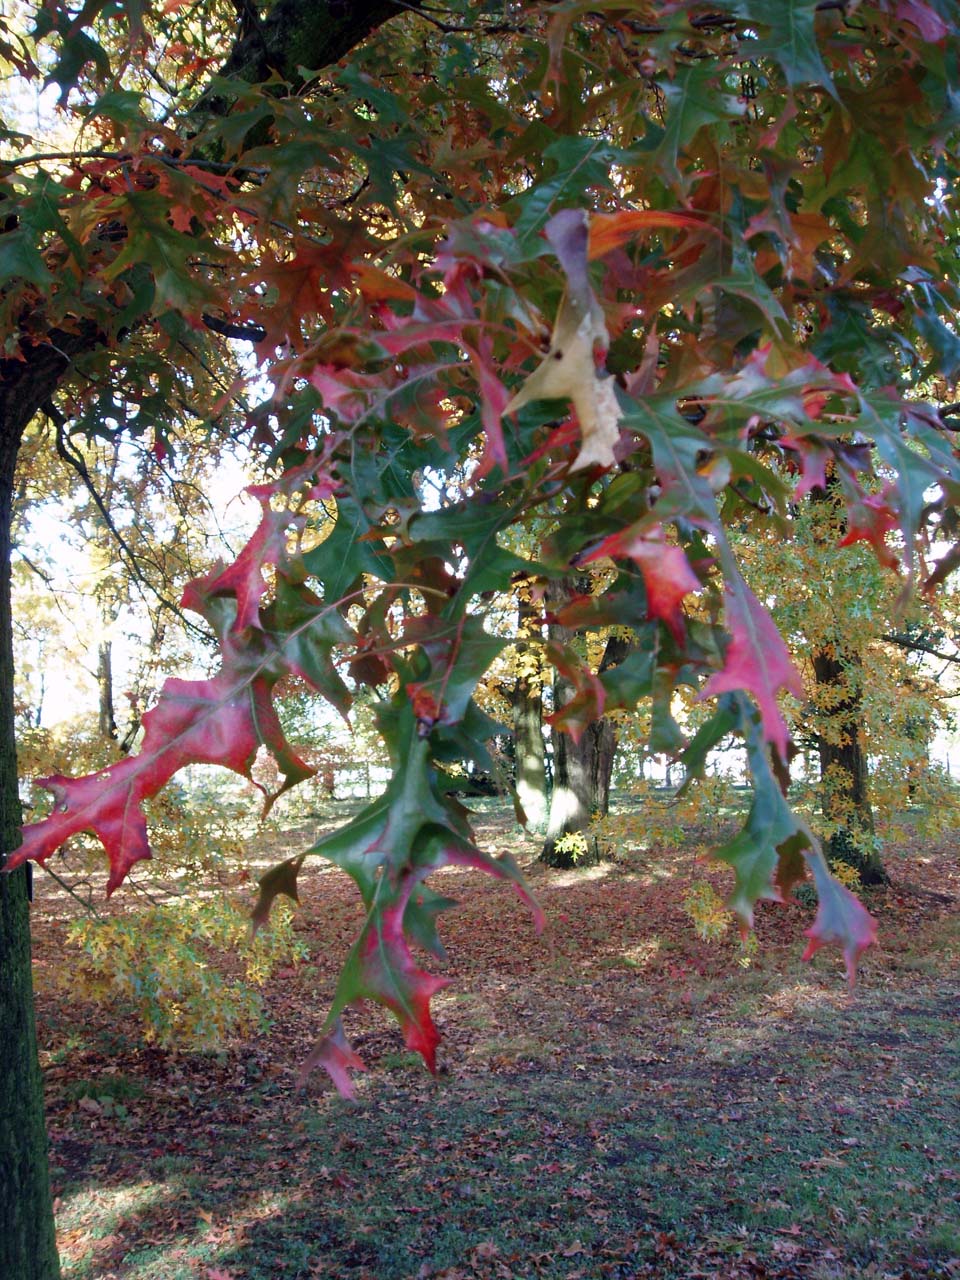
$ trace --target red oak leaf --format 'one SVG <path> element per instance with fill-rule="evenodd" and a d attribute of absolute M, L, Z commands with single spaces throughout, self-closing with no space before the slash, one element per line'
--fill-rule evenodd
<path fill-rule="evenodd" d="M 251 289 L 251 305 L 259 321 L 267 329 L 266 349 L 287 344 L 298 345 L 301 341 L 304 322 L 311 327 L 319 318 L 328 322 L 333 319 L 333 298 L 338 289 L 349 290 L 351 286 L 350 264 L 345 257 L 343 245 L 324 245 L 303 239 L 296 239 L 294 256 L 286 259 L 266 258 L 257 269 L 249 273 L 245 280 Z M 277 301 L 266 307 L 258 301 L 264 287 L 275 292 Z"/>
<path fill-rule="evenodd" d="M 460 865 L 482 870 L 498 878 L 512 881 L 520 898 L 531 911 L 535 930 L 538 935 L 542 932 L 545 922 L 544 912 L 526 888 L 521 872 L 510 854 L 506 852 L 495 858 L 472 845 L 454 840 L 449 840 L 442 847 L 443 861 L 434 865 Z"/>
<path fill-rule="evenodd" d="M 355 1090 L 349 1071 L 354 1070 L 366 1070 L 365 1064 L 349 1044 L 344 1033 L 341 1021 L 338 1017 L 330 1031 L 320 1037 L 303 1063 L 298 1074 L 298 1084 L 303 1085 L 310 1072 L 317 1066 L 323 1067 L 328 1073 L 341 1096 L 355 1101 Z"/>
<path fill-rule="evenodd" d="M 334 1001 L 334 1016 L 352 1003 L 369 998 L 390 1008 L 401 1024 L 408 1047 L 420 1053 L 433 1071 L 439 1035 L 430 1014 L 429 1001 L 448 981 L 419 969 L 409 948 L 412 940 L 435 954 L 442 954 L 442 945 L 435 933 L 433 912 L 424 909 L 423 895 L 414 891 L 435 871 L 453 865 L 475 868 L 512 883 L 533 913 L 538 933 L 542 929 L 543 914 L 526 889 L 521 871 L 508 853 L 494 858 L 451 829 L 417 819 L 417 804 L 402 790 L 395 792 L 390 808 L 402 811 L 384 815 L 382 800 L 339 832 L 320 841 L 315 849 L 346 869 L 360 886 L 368 911 L 365 926 L 344 968 Z M 321 1041 L 303 1068 L 305 1073 L 315 1064 L 324 1066 L 334 1076 L 351 1065 L 344 1055 L 345 1042 L 336 1036 Z M 441 909 L 454 904 L 434 896 Z M 422 803 L 430 806 L 428 793 Z M 411 732 L 417 732 L 411 717 Z M 346 1092 L 342 1080 L 337 1087 Z"/>
<path fill-rule="evenodd" d="M 316 501 L 322 501 L 334 494 L 338 487 L 330 472 L 329 455 L 334 446 L 334 441 L 329 439 L 326 453 L 321 455 L 313 454 L 298 465 L 290 467 L 269 483 L 249 486 L 245 491 L 261 502 L 277 497 L 283 497 L 289 501 L 297 495 L 302 495 Z"/>
<path fill-rule="evenodd" d="M 259 527 L 231 566 L 215 568 L 208 574 L 189 583 L 182 594 L 181 606 L 204 615 L 204 600 L 229 594 L 237 599 L 237 613 L 233 628 L 237 632 L 260 625 L 260 601 L 267 587 L 262 571 L 265 566 L 279 564 L 285 552 L 287 528 L 299 518 L 288 511 L 273 511 L 267 499 L 261 499 L 262 515 Z"/>
<path fill-rule="evenodd" d="M 508 468 L 507 457 L 502 428 L 502 415 L 510 399 L 510 394 L 493 371 L 490 361 L 489 349 L 490 343 L 488 338 L 484 337 L 475 349 L 461 339 L 460 344 L 469 356 L 476 374 L 481 396 L 481 416 L 486 438 L 485 452 L 479 467 L 478 475 L 486 475 L 495 464 L 505 472 Z"/>
<path fill-rule="evenodd" d="M 248 777 L 260 745 L 270 746 L 286 778 L 283 789 L 311 775 L 312 770 L 289 749 L 271 700 L 273 681 L 264 676 L 225 670 L 206 681 L 166 680 L 158 705 L 144 716 L 145 737 L 139 754 L 78 780 L 56 776 L 39 780 L 54 796 L 57 807 L 45 820 L 23 827 L 23 842 L 7 863 L 11 869 L 30 858 L 41 863 L 77 832 L 91 831 L 100 839 L 111 863 L 107 894 L 114 892 L 136 861 L 151 857 L 142 802 L 157 793 L 181 767 L 189 763 L 219 764 Z"/>
<path fill-rule="evenodd" d="M 660 525 L 643 532 L 638 526 L 632 526 L 618 533 L 607 537 L 581 561 L 586 563 L 607 557 L 629 557 L 640 567 L 647 594 L 648 616 L 662 620 L 678 641 L 682 641 L 684 626 L 680 604 L 686 595 L 699 589 L 701 585 L 681 548 L 667 543 Z"/>
<path fill-rule="evenodd" d="M 107 889 L 109 896 L 136 862 L 151 856 L 145 819 L 140 803 L 147 791 L 138 778 L 140 758 L 127 758 L 112 768 L 78 779 L 70 779 L 57 775 L 35 780 L 53 794 L 56 808 L 44 821 L 24 826 L 22 845 L 8 858 L 7 869 L 12 869 L 29 859 L 41 864 L 73 835 L 80 831 L 93 831 L 101 841 L 109 858 L 111 869 Z"/>
<path fill-rule="evenodd" d="M 369 303 L 380 302 L 390 299 L 413 300 L 417 297 L 416 291 L 410 284 L 396 276 L 392 275 L 369 262 L 361 260 L 352 263 L 351 270 L 364 297 Z"/>
<path fill-rule="evenodd" d="M 403 929 L 403 918 L 409 896 L 422 874 L 409 871 L 403 873 L 403 886 L 392 904 L 372 918 L 359 943 L 357 953 L 359 964 L 354 980 L 358 985 L 356 996 L 370 998 L 390 1009 L 399 1021 L 408 1048 L 420 1053 L 431 1072 L 436 1070 L 436 1050 L 440 1037 L 430 1013 L 429 1004 L 431 997 L 449 984 L 449 980 L 428 973 L 417 966 Z"/>
<path fill-rule="evenodd" d="M 898 19 L 912 23 L 925 41 L 938 42 L 944 39 L 950 32 L 950 28 L 941 16 L 924 0 L 898 0 L 896 12 Z"/>
<path fill-rule="evenodd" d="M 847 512 L 847 533 L 839 542 L 839 546 L 848 546 L 860 541 L 866 541 L 873 547 L 879 562 L 889 568 L 898 569 L 899 561 L 886 542 L 886 534 L 898 527 L 898 518 L 881 495 L 867 495 L 849 504 Z"/>
<path fill-rule="evenodd" d="M 169 215 L 172 226 L 179 232 L 187 234 L 191 232 L 195 215 L 193 210 L 188 206 L 177 204 L 173 204 L 170 209 Z"/>
<path fill-rule="evenodd" d="M 826 467 L 834 455 L 827 446 L 812 438 L 800 436 L 783 436 L 780 441 L 780 445 L 798 453 L 800 457 L 801 477 L 794 493 L 794 500 L 798 502 L 816 488 L 826 491 L 827 486 Z"/>
<path fill-rule="evenodd" d="M 760 709 L 765 735 L 776 747 L 782 759 L 786 759 L 789 737 L 787 727 L 776 701 L 776 695 L 782 687 L 800 698 L 803 694 L 802 682 L 784 642 L 769 613 L 740 577 L 728 582 L 725 594 L 725 618 L 731 637 L 726 653 L 724 668 L 710 677 L 701 694 L 701 699 L 736 690 L 746 690 L 754 696 Z"/>
<path fill-rule="evenodd" d="M 384 331 L 373 334 L 378 344 L 391 354 L 398 355 L 433 342 L 458 342 L 465 326 L 477 322 L 473 310 L 468 314 L 460 314 L 446 297 L 431 299 L 419 295 L 412 315 L 398 315 L 384 308 L 378 313 L 385 327 Z"/>
<path fill-rule="evenodd" d="M 260 747 L 270 750 L 284 779 L 281 791 L 312 775 L 313 770 L 290 749 L 273 703 L 274 688 L 283 675 L 299 674 L 339 705 L 343 698 L 327 674 L 329 651 L 342 637 L 338 626 L 331 627 L 330 613 L 313 595 L 278 578 L 278 599 L 264 616 L 269 623 L 281 601 L 291 625 L 285 630 L 260 629 L 259 601 L 265 587 L 260 568 L 277 563 L 283 550 L 283 530 L 295 518 L 289 511 L 274 513 L 269 506 L 270 498 L 304 492 L 317 498 L 329 495 L 333 485 L 314 457 L 268 484 L 249 491 L 263 503 L 264 519 L 235 565 L 189 584 L 184 596 L 185 603 L 203 613 L 214 596 L 235 595 L 238 613 L 234 627 L 221 638 L 224 656 L 221 670 L 208 680 L 167 679 L 156 706 L 143 717 L 144 737 L 140 753 L 78 780 L 54 776 L 40 781 L 53 793 L 56 807 L 47 818 L 24 827 L 22 844 L 7 864 L 12 868 L 31 858 L 41 863 L 74 834 L 89 830 L 101 840 L 111 864 L 107 892 L 112 893 L 137 861 L 150 856 L 143 801 L 157 793 L 179 769 L 190 763 L 218 764 L 248 777 Z"/>
<path fill-rule="evenodd" d="M 353 423 L 366 412 L 370 398 L 377 394 L 383 394 L 395 381 L 395 373 L 391 370 L 371 375 L 333 365 L 319 364 L 310 372 L 308 380 L 321 394 L 325 410 L 335 415 L 344 423 Z"/>
<path fill-rule="evenodd" d="M 523 460 L 523 467 L 528 468 L 544 457 L 564 456 L 580 438 L 579 422 L 572 416 L 556 427 L 550 430 L 542 443 Z"/>
<path fill-rule="evenodd" d="M 346 995 L 351 999 L 370 998 L 390 1009 L 398 1019 L 408 1048 L 421 1054 L 430 1071 L 436 1071 L 435 1054 L 440 1037 L 430 1013 L 429 1004 L 432 996 L 450 984 L 448 979 L 435 976 L 419 968 L 414 960 L 404 928 L 404 914 L 413 889 L 428 875 L 441 866 L 453 864 L 473 866 L 516 883 L 521 895 L 533 910 L 538 931 L 542 926 L 542 913 L 524 889 L 520 874 L 510 858 L 496 859 L 453 837 L 429 842 L 424 852 L 422 864 L 405 870 L 398 876 L 398 887 L 388 907 L 372 914 L 355 951 L 357 966 L 351 977 Z"/>
<path fill-rule="evenodd" d="M 666 227 L 682 229 L 697 227 L 716 232 L 702 217 L 695 215 L 654 210 L 628 210 L 612 214 L 595 214 L 590 219 L 589 228 L 588 259 L 594 260 L 618 248 L 644 231 Z"/>
<path fill-rule="evenodd" d="M 262 572 L 268 566 L 277 566 L 285 559 L 287 530 L 292 526 L 302 526 L 304 517 L 289 509 L 274 510 L 271 504 L 278 497 L 291 501 L 298 493 L 319 501 L 331 497 L 337 486 L 323 468 L 322 461 L 314 457 L 284 472 L 277 480 L 263 485 L 249 486 L 244 490 L 261 504 L 261 518 L 258 527 L 233 564 L 227 567 L 219 566 L 206 575 L 187 583 L 180 604 L 206 617 L 206 602 L 212 598 L 232 595 L 237 601 L 237 612 L 231 630 L 237 634 L 248 627 L 261 628 L 260 603 L 267 586 Z"/>
<path fill-rule="evenodd" d="M 850 986 L 854 985 L 858 960 L 863 951 L 876 942 L 877 934 L 875 921 L 851 891 L 839 883 L 831 876 L 825 860 L 818 849 L 804 854 L 814 876 L 819 903 L 814 923 L 804 934 L 810 939 L 803 955 L 803 960 L 810 960 L 822 946 L 835 943 L 841 947 L 845 960 Z"/>
<path fill-rule="evenodd" d="M 442 706 L 436 699 L 433 693 L 419 682 L 411 682 L 406 686 L 409 699 L 418 720 L 432 726 L 442 718 Z"/>

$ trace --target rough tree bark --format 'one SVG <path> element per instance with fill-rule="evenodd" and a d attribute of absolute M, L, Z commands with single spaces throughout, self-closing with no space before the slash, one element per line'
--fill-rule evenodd
<path fill-rule="evenodd" d="M 875 830 L 869 783 L 869 765 L 863 746 L 863 723 L 861 659 L 855 649 L 842 650 L 839 636 L 837 642 L 814 653 L 812 661 L 817 684 L 829 691 L 821 704 L 828 707 L 833 722 L 829 736 L 817 735 L 820 769 L 821 810 L 830 821 L 841 815 L 841 821 L 828 842 L 828 855 L 856 868 L 863 884 L 875 885 L 889 882 L 873 837 Z M 826 488 L 814 488 L 810 501 L 835 510 L 840 500 L 836 474 L 829 473 Z"/>
<path fill-rule="evenodd" d="M 99 732 L 102 737 L 111 741 L 116 741 L 118 737 L 114 703 L 112 653 L 112 642 L 105 640 L 98 645 L 97 676 L 99 710 L 98 711 L 98 724 Z"/>
<path fill-rule="evenodd" d="M 418 9 L 420 0 L 410 0 L 402 5 L 393 0 L 328 0 L 324 3 L 313 0 L 277 0 L 261 18 L 251 0 L 246 4 L 247 18 L 241 24 L 237 40 L 229 57 L 220 70 L 220 75 L 262 84 L 276 73 L 296 90 L 304 84 L 303 69 L 315 71 L 332 64 L 349 52 L 377 27 L 403 10 Z"/>
<path fill-rule="evenodd" d="M 25 868 L 10 875 L 0 875 L 0 1276 L 15 1280 L 55 1280 L 60 1275 L 50 1191 L 41 1077 L 36 1047 L 29 928 L 28 880 Z M 0 361 L 0 841 L 0 865 L 20 841 L 20 816 L 14 724 L 10 541 L 16 459 L 24 427 L 55 386 L 67 364 L 64 352 L 44 346 L 33 349 L 33 358 L 25 362 Z M 85 336 L 63 334 L 68 350 L 82 348 Z"/>
<path fill-rule="evenodd" d="M 588 726 L 577 744 L 564 732 L 555 732 L 553 739 L 553 783 L 548 824 L 541 860 L 554 867 L 571 867 L 577 859 L 572 851 L 558 848 L 558 843 L 564 835 L 585 830 L 595 813 L 605 817 L 609 808 L 610 784 L 617 743 L 614 729 L 610 721 L 604 718 Z"/>

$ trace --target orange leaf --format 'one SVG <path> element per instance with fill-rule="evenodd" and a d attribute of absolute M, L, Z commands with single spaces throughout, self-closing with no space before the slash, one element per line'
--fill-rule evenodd
<path fill-rule="evenodd" d="M 636 210 L 610 214 L 598 214 L 591 217 L 589 229 L 588 258 L 593 261 L 621 246 L 641 231 L 655 228 L 670 227 L 683 229 L 693 227 L 714 229 L 700 217 L 688 214 L 653 210 Z"/>
<path fill-rule="evenodd" d="M 360 289 L 367 301 L 380 301 L 392 298 L 406 300 L 416 299 L 417 295 L 415 289 L 406 282 L 367 262 L 352 263 L 351 271 L 356 277 Z"/>

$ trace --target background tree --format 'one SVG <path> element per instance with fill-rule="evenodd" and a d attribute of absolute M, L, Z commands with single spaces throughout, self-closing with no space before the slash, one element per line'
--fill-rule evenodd
<path fill-rule="evenodd" d="M 443 865 L 472 865 L 519 884 L 517 868 L 477 847 L 468 815 L 448 791 L 450 762 L 489 768 L 493 725 L 472 694 L 505 642 L 485 620 L 519 576 L 555 582 L 602 563 L 610 585 L 578 617 L 579 630 L 629 629 L 631 654 L 602 673 L 568 647 L 562 661 L 575 695 L 562 709 L 571 731 L 642 703 L 694 776 L 714 743 L 736 730 L 746 745 L 756 795 L 742 832 L 716 852 L 734 871 L 731 903 L 748 925 L 758 898 L 782 898 L 808 869 L 821 899 L 807 952 L 837 942 L 852 970 L 874 927 L 859 903 L 831 878 L 817 843 L 780 794 L 789 734 L 777 698 L 802 687 L 766 604 L 747 584 L 728 533 L 764 508 L 791 527 L 790 489 L 767 455 L 794 457 L 808 488 L 836 473 L 848 521 L 884 555 L 888 530 L 897 528 L 908 566 L 926 535 L 950 532 L 960 470 L 936 409 L 903 396 L 910 384 L 859 378 L 864 358 L 890 340 L 916 352 L 921 365 L 949 363 L 956 305 L 955 212 L 943 195 L 957 172 L 952 12 L 919 0 L 854 5 L 722 0 L 713 4 L 449 4 L 446 8 L 279 0 L 264 11 L 203 0 L 194 5 L 69 8 L 47 0 L 28 35 L 7 22 L 0 51 L 26 80 L 48 77 L 78 129 L 69 146 L 51 149 L 8 128 L 0 259 L 5 347 L 0 372 L 0 551 L 6 559 L 15 458 L 26 425 L 48 405 L 76 432 L 100 430 L 120 394 L 147 411 L 135 421 L 175 458 L 186 418 L 242 434 L 264 468 L 260 525 L 232 565 L 217 565 L 187 586 L 183 601 L 217 637 L 222 665 L 207 680 L 170 680 L 145 720 L 141 751 L 86 779 L 48 779 L 57 809 L 27 829 L 8 866 L 44 859 L 79 831 L 93 831 L 109 853 L 111 892 L 149 851 L 142 806 L 190 761 L 224 765 L 248 776 L 261 746 L 273 754 L 282 791 L 310 773 L 283 733 L 273 695 L 297 678 L 346 715 L 358 689 L 371 696 L 394 773 L 384 792 L 351 821 L 265 876 L 254 919 L 263 922 L 277 893 L 292 894 L 306 854 L 325 856 L 354 878 L 366 911 L 309 1065 L 323 1065 L 345 1093 L 357 1060 L 339 1015 L 359 998 L 384 1003 L 431 1067 L 438 1038 L 429 1002 L 444 981 L 421 966 L 412 947 L 438 953 L 437 914 L 447 904 L 424 882 Z M 0 1008 L 0 1044 L 30 1034 L 22 873 L 6 878 L 0 971 L 20 974 Z M 5 808 L 16 817 L 7 576 L 2 603 Z M 36 1089 L 17 1094 L 3 1075 L 4 1142 L 38 1133 Z M 701 730 L 685 743 L 669 714 L 677 686 L 716 702 Z M 263 400 L 234 415 L 235 342 L 251 343 L 259 368 L 247 391 Z M 11 1274 L 51 1274 L 50 1256 L 17 1228 Z M 21 1194 L 42 1223 L 43 1171 L 15 1152 L 15 1168 L 33 1169 L 30 1193 L 12 1178 L 0 1194 Z M 509 530 L 539 515 L 549 531 L 530 555 L 509 549 Z M 323 516 L 328 536 L 314 545 L 302 535 Z M 427 499 L 424 476 L 440 477 L 441 503 Z"/>
<path fill-rule="evenodd" d="M 929 746 L 934 733 L 949 726 L 956 654 L 949 633 L 951 593 L 942 594 L 935 614 L 925 603 L 903 601 L 901 579 L 856 540 L 849 542 L 842 510 L 827 490 L 799 509 L 789 545 L 773 535 L 754 539 L 743 550 L 747 572 L 756 586 L 773 581 L 778 584 L 774 615 L 804 676 L 805 697 L 788 710 L 796 742 L 817 754 L 819 800 L 830 857 L 855 868 L 864 884 L 885 882 L 879 826 L 888 830 L 913 799 L 931 810 L 925 821 L 945 820 L 953 807 L 950 795 L 929 765 Z"/>
<path fill-rule="evenodd" d="M 550 865 L 570 867 L 599 851 L 591 847 L 585 833 L 593 819 L 608 814 L 617 739 L 612 717 L 594 714 L 598 708 L 588 693 L 585 706 L 577 687 L 577 670 L 570 671 L 571 658 L 578 667 L 580 660 L 575 649 L 576 628 L 563 622 L 574 623 L 579 608 L 590 610 L 593 598 L 590 578 L 563 579 L 553 584 L 547 599 L 550 611 L 549 633 L 553 665 L 551 730 L 552 746 L 552 769 L 548 823 L 541 858 Z M 629 651 L 629 641 L 619 634 L 598 634 L 592 647 L 600 656 L 584 652 L 583 657 L 599 676 L 622 661 Z"/>
<path fill-rule="evenodd" d="M 184 585 L 218 554 L 232 557 L 256 523 L 249 516 L 256 503 L 230 501 L 225 525 L 204 493 L 233 497 L 233 488 L 224 489 L 223 472 L 242 484 L 243 472 L 223 440 L 189 446 L 173 473 L 156 451 L 128 438 L 116 424 L 111 438 L 90 440 L 82 430 L 72 437 L 45 415 L 32 424 L 19 453 L 14 541 L 15 607 L 18 718 L 21 730 L 50 726 L 43 704 L 47 682 L 39 654 L 62 676 L 65 663 L 77 665 L 97 683 L 98 735 L 122 755 L 131 750 L 143 710 L 153 702 L 164 675 L 202 658 L 214 645 L 207 630 L 192 624 L 178 604 Z M 76 770 L 80 762 L 46 762 L 31 748 L 29 772 Z M 72 706 L 55 707 L 57 721 L 81 709 L 82 701 L 74 698 Z M 122 665 L 116 669 L 115 640 L 121 640 Z M 45 735 L 33 735 L 38 747 Z"/>

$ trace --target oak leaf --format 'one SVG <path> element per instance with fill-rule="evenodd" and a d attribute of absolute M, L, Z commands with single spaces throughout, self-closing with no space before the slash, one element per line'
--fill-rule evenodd
<path fill-rule="evenodd" d="M 607 537 L 582 559 L 582 563 L 589 563 L 605 557 L 630 557 L 639 567 L 644 578 L 649 616 L 663 621 L 677 640 L 682 641 L 684 626 L 680 604 L 688 594 L 699 589 L 701 584 L 680 547 L 667 543 L 661 527 L 644 528 L 641 523 Z"/>
<path fill-rule="evenodd" d="M 766 737 L 774 744 L 782 759 L 786 759 L 789 737 L 787 727 L 776 700 L 778 691 L 784 688 L 798 698 L 803 696 L 802 682 L 772 617 L 743 580 L 738 577 L 728 581 L 725 593 L 725 621 L 731 637 L 725 656 L 724 668 L 710 676 L 701 694 L 701 699 L 734 690 L 748 690 L 757 700 Z"/>
<path fill-rule="evenodd" d="M 854 985 L 858 960 L 863 951 L 875 943 L 877 938 L 876 923 L 852 892 L 833 878 L 823 856 L 815 842 L 811 841 L 811 848 L 804 855 L 814 878 L 818 899 L 818 907 L 813 925 L 804 932 L 809 941 L 803 955 L 803 960 L 810 960 L 821 947 L 828 944 L 838 944 L 843 952 L 850 986 Z"/>
<path fill-rule="evenodd" d="M 615 463 L 614 449 L 619 439 L 620 408 L 612 376 L 599 371 L 610 344 L 602 310 L 590 285 L 587 270 L 588 224 L 584 210 L 563 210 L 552 218 L 544 231 L 566 275 L 567 287 L 555 320 L 548 353 L 502 410 L 510 414 L 531 401 L 559 399 L 572 401 L 581 428 L 581 449 L 570 470 L 575 471 L 591 466 L 612 467 Z"/>

